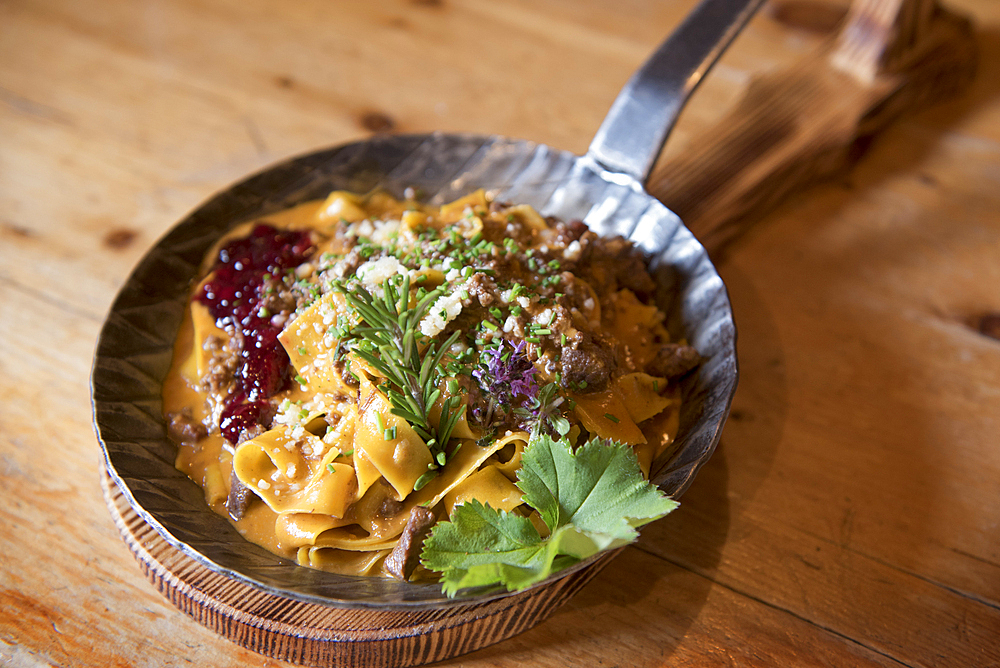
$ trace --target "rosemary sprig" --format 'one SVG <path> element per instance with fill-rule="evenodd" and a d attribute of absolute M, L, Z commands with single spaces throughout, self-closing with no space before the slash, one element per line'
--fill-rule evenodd
<path fill-rule="evenodd" d="M 392 406 L 392 413 L 408 421 L 430 448 L 434 460 L 428 472 L 416 481 L 415 490 L 423 487 L 447 461 L 446 446 L 465 406 L 457 407 L 457 397 L 449 396 L 444 399 L 438 424 L 432 424 L 429 412 L 440 396 L 439 383 L 445 375 L 441 360 L 460 334 L 456 332 L 441 344 L 432 340 L 423 345 L 427 338 L 419 332 L 419 324 L 433 303 L 445 293 L 439 288 L 426 294 L 418 300 L 415 306 L 410 307 L 410 278 L 405 276 L 386 279 L 383 283 L 383 297 L 375 297 L 360 285 L 348 289 L 341 286 L 347 303 L 364 321 L 350 330 L 350 335 L 357 338 L 353 351 L 386 378 L 386 393 Z"/>

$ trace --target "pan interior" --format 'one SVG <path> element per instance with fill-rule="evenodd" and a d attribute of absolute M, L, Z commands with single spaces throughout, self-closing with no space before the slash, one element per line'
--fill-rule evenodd
<path fill-rule="evenodd" d="M 448 600 L 436 584 L 415 585 L 386 579 L 334 575 L 298 566 L 244 540 L 229 523 L 206 507 L 201 489 L 174 468 L 175 447 L 166 437 L 160 395 L 189 287 L 209 246 L 233 225 L 341 190 L 366 192 L 379 187 L 400 198 L 407 187 L 415 187 L 422 199 L 439 205 L 481 187 L 503 201 L 531 204 L 545 216 L 584 220 L 596 233 L 628 236 L 647 253 L 658 288 L 657 304 L 668 314 L 668 330 L 696 347 L 705 359 L 702 365 L 683 381 L 683 409 L 677 448 L 667 462 L 658 462 L 652 479 L 669 494 L 679 497 L 715 448 L 736 387 L 735 327 L 726 290 L 706 252 L 675 214 L 644 192 L 636 179 L 603 170 L 586 158 L 535 143 L 498 137 L 436 134 L 413 136 L 389 136 L 312 153 L 273 166 L 217 194 L 184 219 L 151 249 L 124 284 L 103 327 L 94 362 L 92 388 L 95 424 L 110 474 L 135 509 L 173 545 L 206 566 L 272 593 L 343 607 L 430 609 L 482 602 L 507 594 L 497 589 L 470 591 Z M 587 567 L 589 560 L 553 577 Z"/>

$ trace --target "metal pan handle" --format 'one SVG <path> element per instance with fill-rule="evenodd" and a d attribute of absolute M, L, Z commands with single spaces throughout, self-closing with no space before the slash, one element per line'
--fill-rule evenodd
<path fill-rule="evenodd" d="M 758 9 L 764 0 L 703 0 L 631 78 L 616 98 L 590 145 L 587 155 L 609 170 L 627 174 L 645 182 L 686 101 L 719 57 Z"/>

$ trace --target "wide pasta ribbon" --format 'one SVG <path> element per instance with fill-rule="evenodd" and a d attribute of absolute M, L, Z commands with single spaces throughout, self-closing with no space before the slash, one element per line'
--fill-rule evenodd
<path fill-rule="evenodd" d="M 296 437 L 288 427 L 282 426 L 243 443 L 236 450 L 233 460 L 234 471 L 241 482 L 249 487 L 276 513 L 316 513 L 341 518 L 356 497 L 357 483 L 354 466 L 336 461 L 341 454 L 338 448 L 332 446 L 321 459 L 304 457 L 302 453 L 303 443 L 310 445 L 312 452 L 325 447 L 321 439 L 307 432 Z"/>

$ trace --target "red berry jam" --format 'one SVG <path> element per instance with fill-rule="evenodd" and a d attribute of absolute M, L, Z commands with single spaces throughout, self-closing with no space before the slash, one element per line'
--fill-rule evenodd
<path fill-rule="evenodd" d="M 272 322 L 272 316 L 261 308 L 265 286 L 269 278 L 282 276 L 306 260 L 312 247 L 308 232 L 280 230 L 266 224 L 258 224 L 248 237 L 232 241 L 221 249 L 210 280 L 204 284 L 196 299 L 207 307 L 219 326 L 238 330 L 242 335 L 242 348 L 236 389 L 227 400 L 222 413 L 220 424 L 223 436 L 236 445 L 242 430 L 270 421 L 274 411 L 267 399 L 286 388 L 289 383 L 289 358 L 277 338 L 282 327 Z"/>

